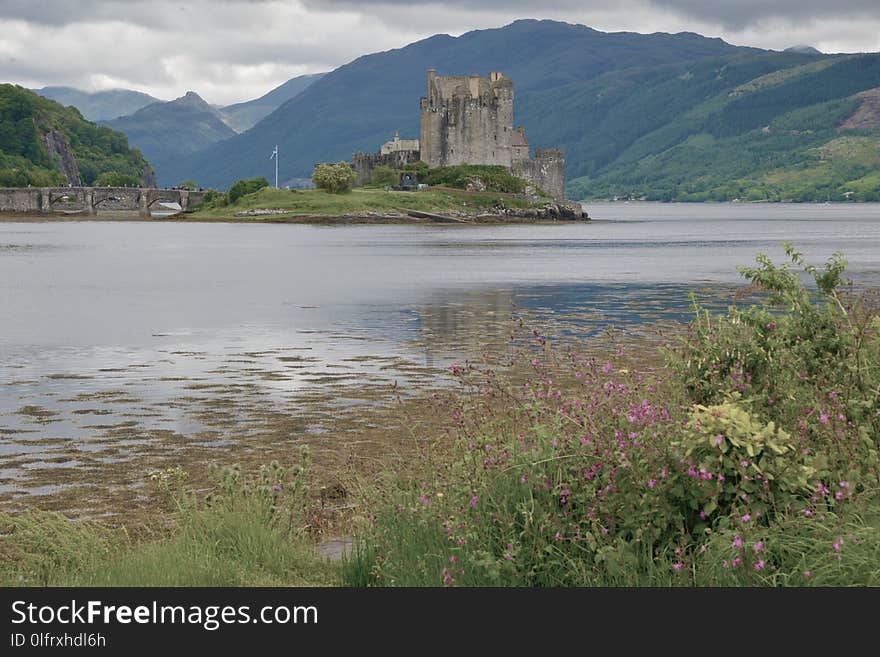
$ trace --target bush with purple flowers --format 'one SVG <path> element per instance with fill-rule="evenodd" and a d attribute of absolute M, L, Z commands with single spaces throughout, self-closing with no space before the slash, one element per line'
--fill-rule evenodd
<path fill-rule="evenodd" d="M 735 585 L 880 584 L 880 543 L 877 446 L 880 421 L 880 320 L 868 299 L 841 291 L 842 260 L 836 255 L 822 272 L 807 266 L 819 293 L 808 292 L 796 274 L 759 256 L 759 265 L 742 273 L 766 293 L 760 303 L 716 317 L 701 311 L 679 348 L 667 351 L 668 367 L 633 367 L 624 354 L 602 360 L 554 351 L 546 339 L 530 340 L 516 364 L 504 370 L 467 364 L 451 369 L 465 386 L 449 400 L 455 440 L 451 455 L 424 454 L 424 470 L 415 478 L 387 475 L 345 574 L 349 584 L 442 586 Z M 804 265 L 800 255 L 789 249 L 793 262 Z"/>

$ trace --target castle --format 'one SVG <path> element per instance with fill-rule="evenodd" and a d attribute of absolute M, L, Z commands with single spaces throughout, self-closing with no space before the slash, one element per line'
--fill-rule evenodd
<path fill-rule="evenodd" d="M 357 184 L 368 182 L 374 167 L 382 165 L 398 168 L 422 159 L 430 168 L 462 164 L 502 165 L 514 174 L 532 183 L 559 201 L 564 198 L 564 155 L 562 150 L 553 148 L 536 149 L 534 159 L 529 159 L 529 145 L 523 127 L 513 128 L 513 81 L 498 72 L 490 72 L 489 77 L 473 76 L 449 77 L 437 76 L 434 69 L 429 69 L 427 76 L 427 96 L 420 98 L 420 135 L 418 140 L 401 140 L 396 133 L 394 140 L 384 143 L 378 153 L 356 153 L 353 157 L 353 167 L 357 175 Z"/>

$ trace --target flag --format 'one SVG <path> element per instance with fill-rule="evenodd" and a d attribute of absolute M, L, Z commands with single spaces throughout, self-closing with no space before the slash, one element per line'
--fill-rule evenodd
<path fill-rule="evenodd" d="M 272 154 L 270 156 L 270 160 L 274 158 L 277 158 L 278 153 L 278 149 L 277 144 L 274 149 Z"/>

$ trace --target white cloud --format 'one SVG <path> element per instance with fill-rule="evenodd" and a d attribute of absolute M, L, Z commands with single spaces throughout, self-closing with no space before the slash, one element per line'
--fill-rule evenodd
<path fill-rule="evenodd" d="M 90 89 L 121 87 L 144 91 L 160 98 L 172 98 L 194 89 L 212 103 L 225 104 L 253 98 L 296 75 L 329 70 L 361 55 L 402 46 L 435 33 L 459 34 L 474 29 L 498 27 L 522 17 L 554 18 L 609 31 L 666 32 L 690 31 L 723 38 L 732 43 L 778 49 L 805 43 L 830 52 L 880 50 L 880 3 L 875 0 L 743 0 L 739 2 L 703 0 L 621 0 L 617 4 L 580 0 L 544 0 L 537 16 L 533 0 L 485 0 L 477 5 L 466 0 L 414 3 L 402 0 L 219 0 L 4 0 L 0 5 L 0 78 L 28 86 L 67 85 Z"/>

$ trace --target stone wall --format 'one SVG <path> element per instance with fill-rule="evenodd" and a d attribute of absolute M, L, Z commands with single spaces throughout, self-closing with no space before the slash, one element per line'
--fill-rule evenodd
<path fill-rule="evenodd" d="M 420 151 L 396 151 L 388 154 L 372 153 L 355 153 L 352 157 L 352 167 L 356 174 L 355 186 L 361 186 L 369 182 L 372 176 L 373 170 L 378 166 L 388 166 L 394 168 L 402 168 L 408 164 L 418 161 L 420 158 Z"/>
<path fill-rule="evenodd" d="M 42 205 L 42 190 L 38 188 L 0 188 L 0 213 L 23 214 L 40 214 Z"/>
<path fill-rule="evenodd" d="M 540 148 L 535 150 L 535 158 L 513 162 L 512 173 L 532 183 L 557 200 L 564 200 L 564 154 L 561 149 L 549 148 Z"/>

